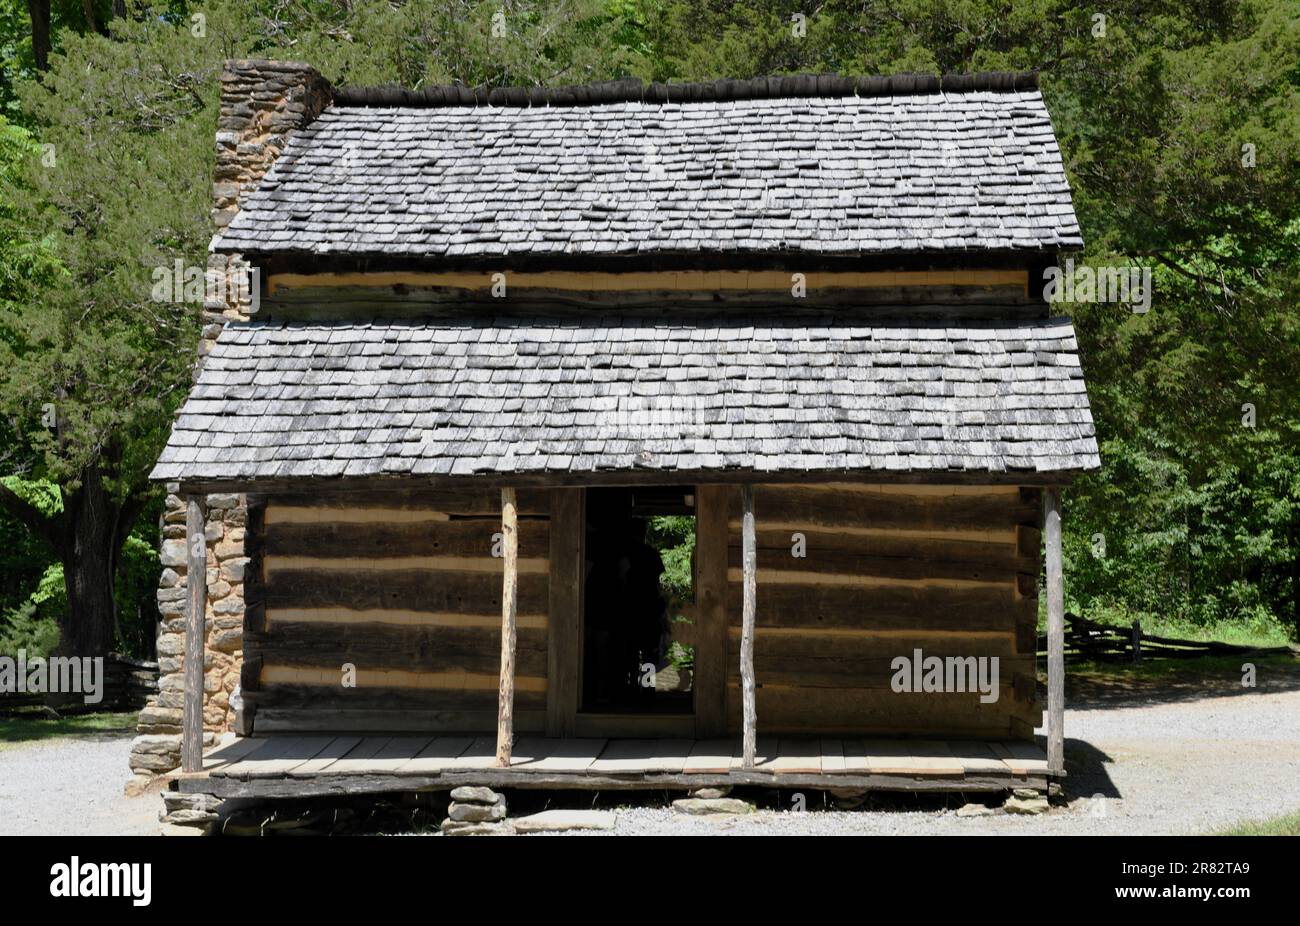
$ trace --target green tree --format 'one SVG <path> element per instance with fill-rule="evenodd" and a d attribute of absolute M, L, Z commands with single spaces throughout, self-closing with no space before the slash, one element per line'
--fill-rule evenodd
<path fill-rule="evenodd" d="M 23 105 L 42 144 L 15 163 L 4 179 L 5 238 L 17 259 L 7 258 L 0 298 L 0 405 L 6 424 L 3 463 L 9 473 L 58 485 L 61 505 L 45 511 L 7 483 L 0 483 L 0 506 L 48 544 L 63 565 L 68 605 L 59 622 L 64 649 L 82 654 L 103 654 L 114 643 L 115 591 L 120 555 L 139 513 L 155 494 L 146 477 L 167 435 L 171 413 L 183 397 L 197 342 L 198 307 L 151 301 L 152 271 L 178 257 L 201 264 L 210 232 L 206 189 L 193 181 L 211 162 L 218 48 L 194 40 L 187 30 L 155 21 L 118 23 L 112 37 L 68 35 L 43 80 L 22 87 Z"/>

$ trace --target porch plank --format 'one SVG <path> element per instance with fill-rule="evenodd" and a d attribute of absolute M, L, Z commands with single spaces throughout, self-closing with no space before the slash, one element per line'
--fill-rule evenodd
<path fill-rule="evenodd" d="M 395 774 L 399 768 L 411 761 L 433 740 L 432 736 L 422 737 L 394 737 L 371 759 L 370 772 L 381 774 Z"/>
<path fill-rule="evenodd" d="M 844 753 L 843 742 L 839 740 L 824 739 L 820 741 L 821 757 L 821 771 L 826 774 L 843 774 L 846 770 L 846 762 Z"/>
<path fill-rule="evenodd" d="M 965 775 L 984 775 L 989 774 L 1004 775 L 1009 772 L 1008 766 L 996 756 L 988 744 L 980 741 L 949 741 L 950 751 L 961 761 Z"/>
<path fill-rule="evenodd" d="M 221 769 L 236 762 L 245 757 L 265 742 L 256 738 L 240 737 L 230 742 L 220 744 L 203 758 L 203 770 L 211 774 L 216 774 Z"/>
<path fill-rule="evenodd" d="M 994 751 L 1010 769 L 1012 774 L 1023 777 L 1031 775 L 1046 775 L 1048 767 L 1047 756 L 1044 750 L 1035 744 L 1021 741 L 999 742 L 990 743 Z"/>
<path fill-rule="evenodd" d="M 390 737 L 366 737 L 344 756 L 338 759 L 317 774 L 328 776 L 354 774 L 365 774 L 369 772 L 374 758 L 389 742 Z"/>
<path fill-rule="evenodd" d="M 961 777 L 965 774 L 963 764 L 951 752 L 946 742 L 939 741 L 919 740 L 910 743 L 910 757 L 914 772 L 919 775 L 930 776 L 952 776 Z"/>
<path fill-rule="evenodd" d="M 453 760 L 448 770 L 457 772 L 499 768 L 496 764 L 496 736 L 476 736 L 465 751 Z"/>
<path fill-rule="evenodd" d="M 342 736 L 334 738 L 329 745 L 315 756 L 291 770 L 288 775 L 293 778 L 302 778 L 313 777 L 332 765 L 339 759 L 344 757 L 362 741 L 362 737 L 354 736 Z"/>
<path fill-rule="evenodd" d="M 772 764 L 779 753 L 779 739 L 767 736 L 758 736 L 756 744 L 753 771 L 768 772 L 773 772 Z M 737 754 L 733 759 L 731 771 L 744 771 L 743 754 Z"/>
<path fill-rule="evenodd" d="M 263 763 L 272 761 L 282 758 L 291 747 L 292 737 L 283 737 L 277 736 L 261 740 L 259 745 L 244 758 L 227 766 L 217 774 L 221 777 L 233 777 L 242 778 L 246 777 Z"/>
<path fill-rule="evenodd" d="M 396 769 L 395 775 L 425 775 L 438 774 L 452 766 L 453 762 L 469 748 L 475 739 L 469 736 L 441 736 L 433 739 L 414 756 Z"/>
<path fill-rule="evenodd" d="M 513 744 L 510 764 L 510 768 L 525 767 L 530 769 L 538 762 L 550 755 L 550 744 L 555 741 L 545 737 L 531 736 L 521 738 Z"/>
<path fill-rule="evenodd" d="M 729 772 L 735 760 L 736 744 L 730 740 L 713 739 L 695 741 L 683 769 L 683 774 L 724 774 Z"/>
<path fill-rule="evenodd" d="M 445 772 L 502 771 L 496 764 L 496 741 L 494 736 L 382 736 L 282 735 L 240 738 L 216 748 L 203 758 L 207 773 L 215 780 L 268 781 L 285 778 L 302 781 L 319 776 L 376 775 L 435 776 Z M 1034 779 L 1047 776 L 1047 755 L 1037 744 L 1023 741 L 781 738 L 762 736 L 758 740 L 755 770 L 777 776 L 813 776 L 878 775 L 960 782 L 964 776 L 988 785 L 1000 779 Z M 586 776 L 606 776 L 627 782 L 639 776 L 672 776 L 684 787 L 682 776 L 745 774 L 738 744 L 728 739 L 644 738 L 640 739 L 552 738 L 533 735 L 519 738 L 514 744 L 511 770 L 520 773 L 519 784 L 525 788 L 529 772 L 555 776 L 573 775 L 576 785 Z"/>
<path fill-rule="evenodd" d="M 259 760 L 254 763 L 255 767 L 247 773 L 249 778 L 268 778 L 283 777 L 296 767 L 313 758 L 329 745 L 336 738 L 332 736 L 292 736 L 283 738 L 288 743 L 278 758 L 267 760 Z"/>
<path fill-rule="evenodd" d="M 587 769 L 589 774 L 605 774 L 612 775 L 643 774 L 653 766 L 657 747 L 659 741 L 647 739 L 615 739 L 609 741 L 600 755 Z"/>
<path fill-rule="evenodd" d="M 778 754 L 771 764 L 771 770 L 776 774 L 821 774 L 822 769 L 820 740 L 802 739 L 781 739 L 779 743 Z"/>
<path fill-rule="evenodd" d="M 845 773 L 863 775 L 868 774 L 872 771 L 869 760 L 867 747 L 863 740 L 854 738 L 841 740 Z"/>
<path fill-rule="evenodd" d="M 878 774 L 912 774 L 914 770 L 911 758 L 911 745 L 901 740 L 863 740 L 863 746 L 868 772 Z"/>
<path fill-rule="evenodd" d="M 657 754 L 654 758 L 650 772 L 662 774 L 681 774 L 689 757 L 694 745 L 694 740 L 677 738 L 657 741 Z"/>
<path fill-rule="evenodd" d="M 553 742 L 547 756 L 529 765 L 529 769 L 543 772 L 572 773 L 578 774 L 586 772 L 604 750 L 608 741 L 604 739 L 593 739 L 565 738 Z"/>

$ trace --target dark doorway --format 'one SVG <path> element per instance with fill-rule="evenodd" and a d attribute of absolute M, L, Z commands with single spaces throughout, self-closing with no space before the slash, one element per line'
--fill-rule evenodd
<path fill-rule="evenodd" d="M 647 487 L 643 488 L 592 488 L 587 490 L 583 633 L 582 710 L 590 712 L 641 713 L 692 713 L 693 647 L 680 641 L 690 635 L 680 632 L 693 597 L 693 555 L 695 531 L 694 487 Z"/>

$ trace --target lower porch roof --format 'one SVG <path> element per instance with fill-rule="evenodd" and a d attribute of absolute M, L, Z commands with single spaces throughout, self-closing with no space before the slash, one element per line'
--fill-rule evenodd
<path fill-rule="evenodd" d="M 861 317 L 769 319 L 525 318 L 511 316 L 425 320 L 307 322 L 270 319 L 228 324 L 207 357 L 152 476 L 155 480 L 226 484 L 276 480 L 393 477 L 544 476 L 548 474 L 910 474 L 931 479 L 948 475 L 1003 481 L 1068 478 L 1101 465 L 1073 326 L 1067 318 L 983 321 L 872 322 Z"/>

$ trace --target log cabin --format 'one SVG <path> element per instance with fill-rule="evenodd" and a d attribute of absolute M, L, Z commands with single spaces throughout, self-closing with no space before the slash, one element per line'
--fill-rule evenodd
<path fill-rule="evenodd" d="M 258 274 L 254 299 L 211 315 L 194 384 L 154 473 L 185 509 L 188 581 L 184 608 L 182 788 L 229 796 L 439 789 L 466 782 L 505 787 L 681 788 L 760 783 L 843 789 L 1042 789 L 1064 774 L 1060 491 L 1100 462 L 1074 328 L 1044 298 L 1044 271 L 1083 245 L 1051 120 L 1033 74 L 869 78 L 789 77 L 663 85 L 626 81 L 566 88 L 333 88 L 305 64 L 237 60 L 224 73 L 211 267 Z M 235 740 L 203 755 L 211 704 L 212 588 L 226 577 L 207 530 L 213 498 L 238 498 L 240 571 Z M 688 592 L 667 606 L 662 595 L 663 552 L 645 540 L 658 517 L 686 525 Z M 1045 590 L 1049 646 L 1046 727 L 1036 674 L 1040 586 Z"/>

